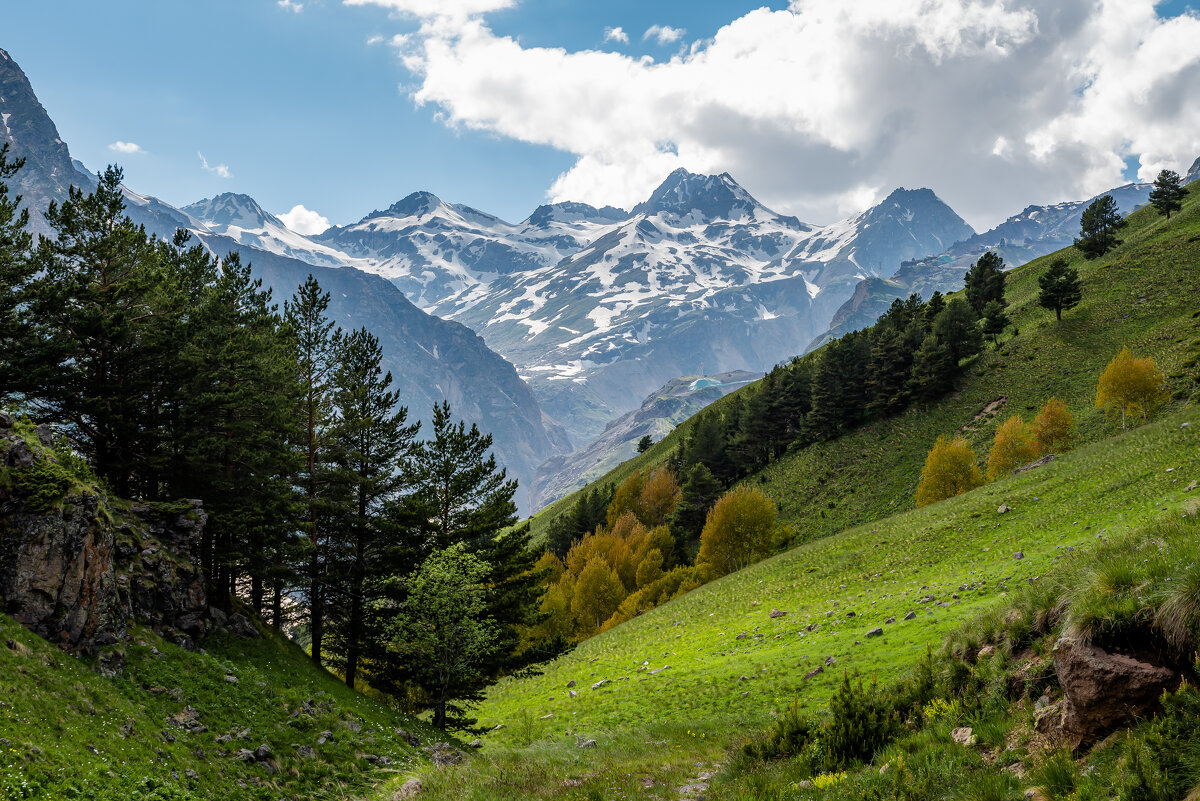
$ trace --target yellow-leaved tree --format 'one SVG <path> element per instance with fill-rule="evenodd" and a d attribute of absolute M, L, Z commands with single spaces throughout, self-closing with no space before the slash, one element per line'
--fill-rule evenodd
<path fill-rule="evenodd" d="M 1070 450 L 1072 446 L 1075 421 L 1071 412 L 1065 403 L 1055 397 L 1051 397 L 1042 408 L 1032 422 L 1033 433 L 1039 456 L 1051 453 L 1060 454 Z"/>
<path fill-rule="evenodd" d="M 924 506 L 962 493 L 982 485 L 984 480 L 977 463 L 976 453 L 962 436 L 950 440 L 943 436 L 939 436 L 927 457 L 916 493 L 917 506 Z"/>
<path fill-rule="evenodd" d="M 597 556 L 588 561 L 575 583 L 572 601 L 572 610 L 585 637 L 599 630 L 600 626 L 612 615 L 626 596 L 625 589 L 618 575 L 603 558 Z"/>
<path fill-rule="evenodd" d="M 998 427 L 988 461 L 987 470 L 987 481 L 994 481 L 1010 472 L 1019 466 L 1034 461 L 1037 457 L 1034 433 L 1030 426 L 1024 422 L 1020 416 L 1011 416 Z"/>
<path fill-rule="evenodd" d="M 701 543 L 696 562 L 698 568 L 704 568 L 715 578 L 738 570 L 771 554 L 774 550 L 777 538 L 777 510 L 773 501 L 757 489 L 741 486 L 733 489 L 720 498 L 709 512 L 701 536 Z"/>
<path fill-rule="evenodd" d="M 1097 386 L 1096 405 L 1111 416 L 1119 411 L 1122 423 L 1122 431 L 1126 430 L 1128 416 L 1140 414 L 1144 421 L 1163 400 L 1163 374 L 1159 372 L 1153 358 L 1136 358 L 1126 346 L 1108 365 L 1101 375 Z"/>

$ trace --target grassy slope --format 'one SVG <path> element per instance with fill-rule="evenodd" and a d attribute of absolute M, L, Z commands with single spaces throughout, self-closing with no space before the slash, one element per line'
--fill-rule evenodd
<path fill-rule="evenodd" d="M 394 729 L 404 727 L 428 743 L 434 739 L 429 729 L 354 692 L 314 665 L 298 647 L 275 638 L 248 641 L 227 634 L 206 640 L 203 652 L 187 652 L 142 629 L 124 649 L 128 662 L 122 677 L 107 680 L 94 670 L 94 660 L 76 660 L 0 614 L 0 735 L 7 743 L 0 742 L 0 799 L 47 798 L 123 799 L 137 797 L 239 799 L 346 798 L 348 791 L 395 785 L 424 764 L 424 754 L 398 737 Z M 281 771 L 273 776 L 262 765 L 242 763 L 231 756 L 239 749 L 254 749 L 269 744 Z M 196 734 L 174 726 L 166 718 L 193 706 L 208 731 Z M 248 728 L 251 735 L 218 745 L 217 735 Z M 390 757 L 390 767 L 374 767 L 361 757 L 365 754 Z M 314 715 L 292 715 L 308 699 L 318 709 Z M 317 746 L 318 732 L 333 730 L 336 742 Z M 167 787 L 154 796 L 142 783 L 148 778 Z M 302 760 L 299 745 L 313 746 L 317 756 Z M 360 725 L 362 733 L 355 733 L 345 723 Z"/>
<path fill-rule="evenodd" d="M 969 366 L 960 392 L 926 409 L 915 408 L 894 419 L 874 423 L 847 436 L 788 454 L 749 481 L 756 481 L 779 504 L 783 521 L 793 524 L 804 539 L 829 534 L 912 507 L 912 498 L 927 449 L 937 435 L 962 429 L 984 456 L 998 419 L 975 419 L 994 400 L 1006 398 L 999 410 L 1000 417 L 1018 413 L 1029 419 L 1045 399 L 1054 393 L 1069 404 L 1077 417 L 1081 441 L 1095 441 L 1113 430 L 1093 404 L 1096 379 L 1105 364 L 1125 344 L 1139 355 L 1153 355 L 1166 373 L 1177 367 L 1186 344 L 1200 337 L 1200 322 L 1195 318 L 1200 282 L 1200 191 L 1193 191 L 1183 211 L 1167 221 L 1150 207 L 1130 215 L 1124 246 L 1096 262 L 1084 260 L 1072 249 L 1036 260 L 1007 274 L 1009 313 L 1020 335 L 1009 334 L 999 350 L 989 348 Z M 1084 301 L 1056 323 L 1053 313 L 1036 306 L 1037 278 L 1053 258 L 1064 254 L 1079 271 L 1084 287 Z M 617 467 L 599 481 L 618 483 L 638 468 L 663 461 L 691 430 L 687 421 L 649 451 Z M 554 517 L 574 503 L 575 496 L 568 496 L 540 512 L 531 522 L 536 537 Z M 713 405 L 730 403 L 736 392 Z"/>
<path fill-rule="evenodd" d="M 454 776 L 478 798 L 542 797 L 563 791 L 550 777 L 575 776 L 573 797 L 662 797 L 662 787 L 722 757 L 722 749 L 759 729 L 794 697 L 815 710 L 824 703 L 844 668 L 893 678 L 980 610 L 996 606 L 1009 588 L 1043 573 L 1067 547 L 1079 548 L 1134 527 L 1186 502 L 1185 486 L 1200 478 L 1200 409 L 1179 410 L 1123 435 L 1093 407 L 1095 379 L 1109 358 L 1126 343 L 1170 372 L 1200 333 L 1200 208 L 1196 197 L 1169 224 L 1148 210 L 1133 215 L 1123 248 L 1096 262 L 1085 262 L 1067 250 L 1085 283 L 1085 301 L 1060 324 L 1036 305 L 1036 279 L 1048 262 L 1042 259 L 1010 273 L 1008 296 L 1018 335 L 982 355 L 969 368 L 959 392 L 934 406 L 871 426 L 833 443 L 790 454 L 750 481 L 761 482 L 806 544 L 701 589 L 584 643 L 537 678 L 499 683 L 481 711 L 484 722 L 506 726 L 488 737 L 491 758 Z M 963 430 L 984 455 L 995 427 L 1008 413 L 1030 414 L 1052 393 L 1068 402 L 1078 417 L 1081 448 L 1045 467 L 924 509 L 913 509 L 912 496 L 926 451 L 936 435 Z M 603 480 L 617 482 L 633 470 L 662 460 L 687 432 L 687 423 L 652 450 L 623 465 Z M 558 765 L 518 780 L 506 775 L 535 754 Z M 596 752 L 574 750 L 572 736 L 597 736 L 602 746 Z M 535 519 L 536 529 L 574 499 L 568 497 Z M 811 680 L 802 677 L 832 655 L 835 664 Z M 660 763 L 665 780 L 637 767 L 644 761 Z M 999 398 L 1005 399 L 994 415 L 980 413 Z M 565 685 L 573 679 L 579 697 L 570 699 Z M 457 797 L 436 786 L 431 798 Z M 882 637 L 865 636 L 875 625 L 886 629 Z M 601 678 L 613 681 L 597 691 L 589 688 Z M 997 515 L 1001 502 L 1016 511 Z M 773 621 L 773 607 L 789 613 Z"/>

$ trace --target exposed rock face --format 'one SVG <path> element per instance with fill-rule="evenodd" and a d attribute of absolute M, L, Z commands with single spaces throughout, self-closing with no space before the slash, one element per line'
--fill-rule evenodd
<path fill-rule="evenodd" d="M 1043 728 L 1055 731 L 1068 746 L 1077 747 L 1094 741 L 1101 735 L 1134 717 L 1145 713 L 1156 707 L 1164 690 L 1176 689 L 1181 680 L 1180 674 L 1171 668 L 1148 663 L 1130 656 L 1107 652 L 1097 647 L 1064 637 L 1056 644 L 1053 654 L 1055 670 L 1064 693 L 1060 714 L 1047 722 Z"/>
<path fill-rule="evenodd" d="M 110 522 L 112 511 L 97 488 L 69 487 L 59 501 L 46 508 L 32 509 L 28 476 L 38 462 L 51 463 L 55 456 L 40 442 L 30 442 L 13 429 L 12 419 L 0 413 L 0 467 L 10 475 L 0 491 L 0 602 L 4 611 L 36 633 L 72 652 L 90 653 L 124 638 L 129 620 L 150 624 L 186 647 L 206 632 L 208 607 L 202 577 L 189 558 L 196 550 L 206 517 L 198 502 L 186 502 L 184 510 L 154 511 L 147 507 L 134 507 L 132 518 L 118 523 Z"/>

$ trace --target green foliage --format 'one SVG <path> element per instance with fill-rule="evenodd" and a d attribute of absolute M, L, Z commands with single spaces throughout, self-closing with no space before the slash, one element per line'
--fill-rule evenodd
<path fill-rule="evenodd" d="M 876 751 L 893 738 L 898 726 L 898 715 L 889 696 L 879 688 L 875 682 L 865 689 L 861 677 L 854 684 L 847 673 L 829 703 L 829 717 L 819 736 L 817 747 L 821 755 L 823 766 L 829 769 L 845 768 L 859 762 L 869 761 Z"/>
<path fill-rule="evenodd" d="M 1081 218 L 1081 234 L 1073 243 L 1089 260 L 1101 257 L 1122 243 L 1116 234 L 1127 225 L 1127 220 L 1121 217 L 1116 203 L 1111 195 L 1104 195 L 1096 200 L 1085 209 Z"/>
<path fill-rule="evenodd" d="M 991 299 L 983 309 L 982 332 L 994 345 L 998 343 L 998 338 L 1010 324 L 1010 319 L 1001 302 Z"/>
<path fill-rule="evenodd" d="M 24 508 L 28 513 L 42 514 L 50 511 L 58 506 L 76 482 L 76 478 L 69 469 L 55 461 L 43 458 L 34 461 L 30 466 L 17 471 L 16 476 L 19 484 L 26 494 Z"/>
<path fill-rule="evenodd" d="M 980 256 L 964 276 L 966 300 L 977 316 L 983 317 L 988 304 L 995 302 L 1002 308 L 1006 305 L 1005 296 L 1005 284 L 1004 261 L 997 253 L 989 251 Z"/>
<path fill-rule="evenodd" d="M 1154 183 L 1154 187 L 1149 196 L 1150 202 L 1158 212 L 1164 215 L 1169 221 L 1171 213 L 1181 210 L 1187 190 L 1183 185 L 1180 175 L 1172 170 L 1164 169 L 1159 174 Z"/>
<path fill-rule="evenodd" d="M 646 452 L 653 444 L 653 440 L 649 434 L 642 437 L 636 444 L 636 452 L 640 454 Z"/>
<path fill-rule="evenodd" d="M 1038 302 L 1041 307 L 1055 311 L 1057 320 L 1061 321 L 1063 311 L 1076 307 L 1082 299 L 1082 293 L 1078 271 L 1070 266 L 1065 258 L 1056 258 L 1038 279 L 1039 291 Z"/>

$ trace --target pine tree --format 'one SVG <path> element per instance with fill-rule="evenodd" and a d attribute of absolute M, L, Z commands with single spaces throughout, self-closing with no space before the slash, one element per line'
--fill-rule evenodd
<path fill-rule="evenodd" d="M 727 447 L 724 435 L 724 427 L 721 416 L 718 412 L 709 410 L 701 413 L 697 418 L 684 449 L 682 461 L 686 465 L 702 464 L 724 485 L 730 482 L 734 475 L 734 466 L 727 452 Z"/>
<path fill-rule="evenodd" d="M 148 383 L 153 380 L 155 365 L 144 351 L 145 331 L 158 324 L 151 302 L 151 292 L 158 267 L 158 251 L 150 237 L 125 217 L 120 170 L 112 166 L 99 177 L 97 189 L 89 195 L 72 186 L 64 203 L 51 203 L 45 217 L 55 236 L 42 239 L 36 251 L 34 267 L 39 275 L 29 285 L 29 318 L 39 347 L 25 354 L 13 354 L 16 389 L 25 396 L 36 419 L 58 425 L 120 496 L 129 496 L 139 455 L 134 450 L 141 437 L 141 413 Z"/>
<path fill-rule="evenodd" d="M 669 528 L 676 541 L 682 545 L 698 543 L 708 512 L 721 495 L 722 485 L 703 464 L 695 464 L 687 470 L 681 489 L 681 495 L 669 521 Z"/>
<path fill-rule="evenodd" d="M 1044 308 L 1054 310 L 1058 321 L 1062 320 L 1062 312 L 1075 307 L 1083 299 L 1077 270 L 1070 267 L 1065 259 L 1060 258 L 1053 261 L 1045 273 L 1039 277 L 1039 291 L 1038 302 Z"/>
<path fill-rule="evenodd" d="M 919 324 L 914 324 L 910 332 L 898 331 L 887 325 L 877 334 L 871 352 L 868 368 L 867 390 L 871 399 L 867 408 L 872 413 L 886 415 L 897 414 L 908 406 L 912 390 L 910 383 L 915 352 L 913 341 L 920 328 Z"/>
<path fill-rule="evenodd" d="M 333 433 L 338 453 L 339 479 L 345 488 L 341 508 L 336 510 L 337 534 L 332 546 L 334 566 L 330 584 L 331 633 L 335 652 L 334 663 L 341 667 L 346 685 L 354 687 L 365 642 L 378 634 L 368 631 L 367 611 L 379 592 L 380 573 L 388 545 L 382 520 L 385 508 L 396 500 L 404 487 L 404 466 L 419 424 L 406 425 L 407 409 L 398 405 L 399 392 L 389 391 L 393 377 L 382 369 L 382 350 L 376 337 L 364 328 L 347 335 L 339 347 L 333 385 L 333 401 L 338 417 Z"/>
<path fill-rule="evenodd" d="M 1116 234 L 1128 223 L 1120 214 L 1116 203 L 1111 195 L 1104 195 L 1096 200 L 1086 208 L 1082 215 L 1080 236 L 1074 240 L 1074 245 L 1089 259 L 1098 258 L 1122 243 Z"/>
<path fill-rule="evenodd" d="M 931 333 L 927 335 L 914 355 L 910 385 L 913 397 L 925 403 L 930 403 L 938 399 L 952 388 L 957 366 L 950 348 L 938 340 L 937 336 Z"/>
<path fill-rule="evenodd" d="M 1004 263 L 1002 257 L 990 251 L 983 254 L 972 266 L 965 275 L 965 286 L 967 301 L 977 316 L 982 316 L 984 309 L 989 302 L 998 302 L 1002 307 L 1006 305 L 1005 296 L 1005 275 L 1003 271 Z"/>
<path fill-rule="evenodd" d="M 926 333 L 932 332 L 934 323 L 937 318 L 945 308 L 946 303 L 945 296 L 939 291 L 935 290 L 925 307 L 922 314 L 922 321 L 924 329 Z"/>
<path fill-rule="evenodd" d="M 24 166 L 24 159 L 10 160 L 8 156 L 10 147 L 7 142 L 0 149 L 0 286 L 3 290 L 0 294 L 0 401 L 7 399 L 15 388 L 14 361 L 19 361 L 34 345 L 28 338 L 27 323 L 24 319 L 25 294 L 34 272 L 31 256 L 32 236 L 28 231 L 29 209 L 20 209 L 21 195 L 10 196 L 7 182 Z"/>
<path fill-rule="evenodd" d="M 1154 183 L 1154 187 L 1149 196 L 1149 200 L 1154 207 L 1169 220 L 1171 213 L 1181 210 L 1183 201 L 1187 194 L 1187 190 L 1182 184 L 1182 180 L 1179 174 L 1171 170 L 1164 169 L 1159 174 Z"/>
<path fill-rule="evenodd" d="M 992 300 L 984 307 L 982 325 L 982 333 L 989 338 L 993 345 L 998 345 L 998 338 L 1009 324 L 1010 320 L 1003 306 L 998 301 Z"/>
<path fill-rule="evenodd" d="M 823 348 L 814 373 L 812 387 L 812 410 L 808 416 L 809 427 L 817 438 L 832 438 L 854 426 L 864 417 L 868 397 L 867 382 L 867 369 L 870 358 L 870 339 L 867 331 L 846 335 L 829 343 Z"/>
<path fill-rule="evenodd" d="M 326 589 L 324 585 L 327 555 L 326 551 L 329 525 L 323 519 L 329 507 L 333 473 L 333 380 L 342 333 L 327 316 L 330 294 L 322 291 L 311 273 L 285 306 L 285 316 L 290 330 L 299 383 L 299 404 L 297 411 L 301 433 L 302 467 L 297 480 L 303 492 L 305 530 L 306 570 L 311 658 L 321 665 L 325 623 Z"/>
<path fill-rule="evenodd" d="M 940 313 L 935 321 L 933 330 L 939 341 L 950 350 L 952 361 L 956 368 L 961 360 L 976 355 L 982 348 L 982 335 L 972 308 L 961 298 L 957 297 L 947 303 L 946 308 Z"/>
<path fill-rule="evenodd" d="M 649 434 L 647 434 L 640 438 L 636 445 L 636 452 L 639 454 L 646 452 L 653 444 L 653 440 Z"/>

